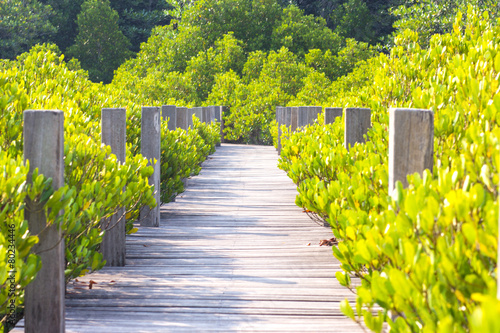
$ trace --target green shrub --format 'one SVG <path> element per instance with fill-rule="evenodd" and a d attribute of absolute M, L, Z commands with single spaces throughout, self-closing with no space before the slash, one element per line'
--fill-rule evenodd
<path fill-rule="evenodd" d="M 2 233 L 0 239 L 0 282 L 2 289 L 0 304 L 0 314 L 3 318 L 0 329 L 4 327 L 9 314 L 8 306 L 12 301 L 18 309 L 22 308 L 25 286 L 33 280 L 40 266 L 39 257 L 29 252 L 38 239 L 28 231 L 23 211 L 43 204 L 48 218 L 48 224 L 59 224 L 65 239 L 66 264 L 65 269 L 66 281 L 102 267 L 105 263 L 99 250 L 105 230 L 101 229 L 101 221 L 118 212 L 121 207 L 125 208 L 127 219 L 127 233 L 134 232 L 133 223 L 138 217 L 141 207 L 159 204 L 154 201 L 153 190 L 148 184 L 148 178 L 154 171 L 140 154 L 140 106 L 151 102 L 157 105 L 161 102 L 143 98 L 113 85 L 96 84 L 89 81 L 86 72 L 80 70 L 72 71 L 67 67 L 57 49 L 51 46 L 36 46 L 28 53 L 23 54 L 15 61 L 3 61 L 0 65 L 0 126 L 5 129 L 0 132 L 0 168 L 3 174 L 0 184 L 0 212 Z M 22 138 L 23 112 L 27 109 L 59 109 L 64 112 L 65 122 L 64 145 L 65 185 L 56 191 L 51 190 L 51 180 L 38 175 L 33 186 L 26 185 L 27 166 L 22 162 L 23 144 Z M 164 122 L 162 129 L 164 162 L 162 169 L 164 182 L 161 189 L 166 202 L 182 190 L 179 186 L 179 177 L 185 177 L 199 172 L 200 164 L 214 148 L 219 132 L 217 125 L 208 125 L 195 121 L 195 128 L 187 133 L 180 130 L 169 132 Z M 127 107 L 127 155 L 125 163 L 119 163 L 109 147 L 101 144 L 100 124 L 101 110 L 105 107 Z M 15 243 L 15 267 L 10 267 L 8 252 L 11 238 Z M 17 270 L 14 279 L 8 280 L 11 268 Z M 11 280 L 15 289 L 15 294 L 9 294 Z M 25 197 L 30 197 L 30 205 L 25 207 Z"/>
<path fill-rule="evenodd" d="M 27 186 L 26 181 L 28 166 L 24 165 L 21 157 L 13 158 L 0 148 L 0 230 L 0 284 L 1 288 L 0 299 L 0 330 L 5 326 L 12 327 L 17 321 L 19 315 L 18 310 L 24 299 L 24 288 L 33 280 L 41 266 L 39 257 L 29 252 L 32 246 L 38 242 L 38 237 L 29 233 L 28 224 L 24 217 L 25 200 L 28 194 L 35 201 L 45 197 L 51 180 L 44 179 L 42 175 L 34 176 L 34 186 Z"/>
<path fill-rule="evenodd" d="M 465 332 L 482 327 L 499 328 L 495 319 L 481 323 L 478 318 L 498 310 L 498 301 L 492 301 L 496 294 L 496 274 L 498 231 L 498 197 L 500 132 L 499 121 L 500 102 L 498 78 L 500 71 L 499 25 L 492 23 L 487 14 L 479 15 L 470 7 L 464 29 L 461 16 L 457 16 L 453 33 L 431 37 L 429 48 L 423 50 L 418 44 L 418 35 L 410 30 L 396 36 L 395 45 L 389 56 L 382 55 L 369 61 L 368 74 L 355 71 L 333 83 L 332 87 L 338 94 L 331 99 L 331 105 L 365 107 L 372 108 L 372 125 L 365 144 L 357 144 L 348 151 L 343 146 L 342 118 L 327 126 L 313 125 L 295 133 L 285 133 L 280 165 L 298 186 L 297 204 L 315 213 L 317 217 L 330 223 L 334 235 L 340 242 L 332 251 L 345 271 L 335 274 L 340 283 L 351 288 L 351 276 L 361 278 L 354 310 L 347 300 L 341 304 L 342 311 L 356 321 L 363 321 L 372 330 L 380 332 L 384 321 L 396 332 Z M 424 108 L 432 109 L 435 115 L 434 168 L 419 175 L 408 176 L 410 186 L 404 190 L 399 182 L 394 193 L 388 193 L 388 111 L 389 106 Z M 381 308 L 378 314 L 373 314 L 377 306 Z M 485 304 L 491 305 L 492 309 L 486 309 Z"/>
<path fill-rule="evenodd" d="M 201 169 L 201 164 L 209 154 L 215 153 L 215 144 L 220 142 L 220 131 L 218 123 L 210 124 L 201 123 L 197 118 L 193 116 L 193 127 L 187 131 L 179 128 L 174 131 L 168 131 L 166 121 L 162 123 L 161 156 L 161 199 L 162 203 L 170 202 L 176 195 L 184 191 L 182 179 L 198 174 Z"/>

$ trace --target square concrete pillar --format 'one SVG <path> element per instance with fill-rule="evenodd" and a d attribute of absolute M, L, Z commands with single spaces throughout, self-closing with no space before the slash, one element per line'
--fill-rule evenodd
<path fill-rule="evenodd" d="M 371 129 L 371 110 L 368 108 L 346 108 L 345 113 L 345 126 L 344 130 L 345 138 L 344 144 L 347 149 L 357 143 L 364 143 L 365 141 L 364 135 L 366 135 L 370 127 Z"/>
<path fill-rule="evenodd" d="M 337 117 L 342 117 L 343 108 L 334 108 L 328 107 L 330 108 L 325 108 L 325 119 L 324 117 L 325 124 L 330 124 L 334 123 Z"/>
<path fill-rule="evenodd" d="M 189 122 L 188 119 L 188 109 L 185 107 L 177 107 L 176 110 L 176 128 L 180 128 L 187 131 Z"/>
<path fill-rule="evenodd" d="M 141 138 L 141 154 L 149 160 L 149 165 L 153 166 L 155 172 L 149 178 L 149 184 L 153 186 L 156 200 L 157 206 L 153 208 L 149 207 L 144 207 L 140 213 L 140 225 L 144 227 L 158 227 L 160 220 L 160 176 L 161 172 L 160 168 L 161 142 L 161 124 L 160 107 L 142 107 Z"/>
<path fill-rule="evenodd" d="M 61 333 L 65 331 L 65 278 L 64 273 L 65 261 L 64 242 L 59 226 L 54 224 L 47 227 L 47 218 L 42 207 L 37 207 L 27 198 L 27 203 L 24 214 L 29 226 L 30 234 L 39 236 L 39 243 L 33 246 L 32 251 L 41 257 L 42 266 L 35 279 L 25 289 L 25 333 Z M 64 185 L 64 116 L 62 111 L 56 110 L 25 110 L 24 115 L 23 137 L 24 141 L 24 160 L 29 162 L 29 172 L 27 176 L 27 184 L 33 183 L 32 175 L 35 169 L 41 174 L 48 178 L 52 178 L 52 187 L 55 191 Z"/>
<path fill-rule="evenodd" d="M 163 121 L 167 121 L 168 119 L 168 129 L 172 131 L 176 129 L 176 116 L 177 114 L 175 105 L 163 105 L 162 108 L 162 115 Z"/>
<path fill-rule="evenodd" d="M 414 173 L 418 173 L 422 174 L 425 169 L 433 170 L 434 119 L 433 112 L 429 110 L 422 109 L 390 108 L 389 113 L 389 194 L 394 190 L 396 181 L 401 181 L 404 187 L 408 187 L 407 176 Z"/>

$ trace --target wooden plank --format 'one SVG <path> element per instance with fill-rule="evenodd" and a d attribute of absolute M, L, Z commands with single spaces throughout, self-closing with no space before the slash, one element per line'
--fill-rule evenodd
<path fill-rule="evenodd" d="M 337 316 L 319 316 L 310 317 L 310 320 L 304 320 L 304 316 L 266 315 L 224 314 L 159 313 L 153 313 L 147 316 L 131 311 L 120 313 L 112 313 L 111 318 L 103 317 L 99 311 L 84 311 L 81 320 L 72 320 L 68 322 L 70 328 L 66 332 L 90 333 L 101 332 L 119 332 L 124 333 L 151 332 L 235 332 L 325 332 L 349 333 L 359 331 L 359 327 L 353 321 Z M 130 322 L 127 326 L 122 325 L 124 321 Z M 332 327 L 332 319 L 336 324 Z M 108 311 L 103 314 L 109 316 Z"/>

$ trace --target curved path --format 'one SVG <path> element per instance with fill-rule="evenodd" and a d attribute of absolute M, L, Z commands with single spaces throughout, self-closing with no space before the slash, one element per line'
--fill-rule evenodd
<path fill-rule="evenodd" d="M 161 207 L 161 226 L 157 228 L 140 228 L 137 233 L 127 238 L 127 267 L 109 267 L 73 282 L 67 287 L 66 308 L 66 332 L 242 332 L 246 331 L 273 332 L 357 332 L 363 329 L 339 312 L 339 302 L 346 298 L 353 300 L 354 296 L 349 290 L 340 286 L 334 276 L 339 267 L 328 246 L 319 246 L 320 240 L 332 238 L 331 231 L 314 223 L 295 204 L 296 187 L 282 170 L 277 169 L 277 153 L 273 147 L 223 144 L 204 164 L 200 175 L 189 179 L 186 191 L 173 202 Z M 89 289 L 89 280 L 97 282 Z"/>

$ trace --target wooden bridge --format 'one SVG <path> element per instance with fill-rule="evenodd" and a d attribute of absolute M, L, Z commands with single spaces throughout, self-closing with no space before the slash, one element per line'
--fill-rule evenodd
<path fill-rule="evenodd" d="M 295 204 L 296 187 L 282 170 L 277 169 L 277 153 L 273 147 L 223 144 L 204 164 L 200 175 L 189 179 L 186 191 L 177 197 L 177 201 L 161 206 L 161 223 L 159 228 L 143 228 L 127 238 L 127 258 L 125 267 L 108 267 L 69 283 L 66 296 L 66 332 L 90 333 L 103 332 L 240 332 L 249 331 L 272 332 L 358 332 L 363 330 L 339 311 L 339 303 L 346 298 L 354 300 L 354 293 L 340 285 L 334 277 L 339 265 L 328 246 L 319 246 L 320 240 L 332 238 L 331 231 L 314 223 Z M 23 332 L 22 324 L 14 332 Z"/>

